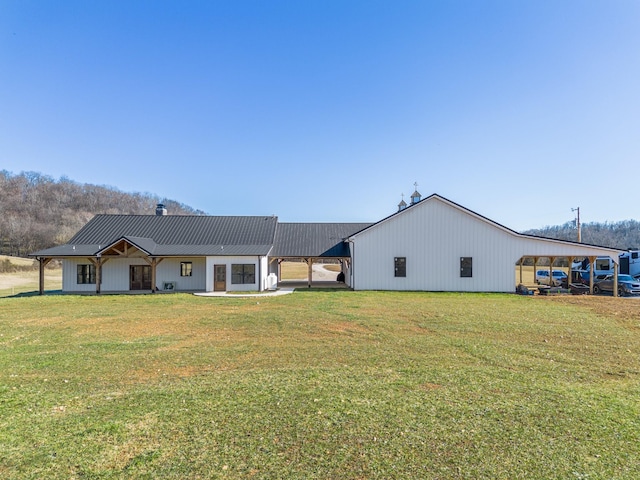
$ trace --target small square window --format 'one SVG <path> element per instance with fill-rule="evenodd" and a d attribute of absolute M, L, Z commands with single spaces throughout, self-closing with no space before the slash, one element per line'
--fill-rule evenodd
<path fill-rule="evenodd" d="M 406 277 L 406 257 L 395 257 L 394 260 L 394 276 L 397 277 Z"/>
<path fill-rule="evenodd" d="M 472 276 L 472 257 L 460 257 L 460 277 L 465 278 L 471 278 Z"/>
<path fill-rule="evenodd" d="M 184 277 L 188 277 L 192 276 L 192 262 L 181 262 L 180 265 L 180 276 Z"/>

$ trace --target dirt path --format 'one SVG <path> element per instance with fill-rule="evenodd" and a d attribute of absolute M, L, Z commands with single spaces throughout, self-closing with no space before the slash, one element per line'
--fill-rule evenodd
<path fill-rule="evenodd" d="M 338 274 L 338 272 L 331 271 L 325 268 L 324 264 L 312 264 L 313 274 L 313 281 L 335 281 Z"/>

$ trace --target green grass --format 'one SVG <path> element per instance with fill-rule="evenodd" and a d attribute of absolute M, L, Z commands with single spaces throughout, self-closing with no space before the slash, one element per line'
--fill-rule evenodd
<path fill-rule="evenodd" d="M 619 308 L 639 308 L 633 299 L 589 298 L 575 306 L 573 299 L 520 297 L 515 295 L 360 292 L 342 291 L 301 291 L 283 297 L 237 298 L 202 298 L 183 294 L 123 296 L 59 296 L 0 299 L 0 478 L 344 478 L 631 479 L 640 478 L 640 315 Z"/>

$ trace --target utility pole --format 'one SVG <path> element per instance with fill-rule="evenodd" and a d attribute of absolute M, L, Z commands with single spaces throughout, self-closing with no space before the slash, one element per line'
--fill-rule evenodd
<path fill-rule="evenodd" d="M 580 207 L 575 207 L 577 208 L 571 208 L 572 212 L 577 212 L 576 227 L 577 225 L 577 239 L 578 243 L 581 243 L 581 232 L 580 213 Z"/>

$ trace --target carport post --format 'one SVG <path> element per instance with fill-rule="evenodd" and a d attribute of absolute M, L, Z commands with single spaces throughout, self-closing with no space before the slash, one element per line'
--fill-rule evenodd
<path fill-rule="evenodd" d="M 525 257 L 523 255 L 520 260 L 519 271 L 520 279 L 519 283 L 522 284 L 523 284 L 523 265 Z M 534 272 L 534 282 L 535 280 L 535 270 Z"/>
<path fill-rule="evenodd" d="M 313 258 L 309 258 L 307 259 L 308 267 L 308 288 L 311 288 L 312 282 L 312 272 Z"/>
<path fill-rule="evenodd" d="M 597 257 L 591 256 L 589 257 L 588 257 L 590 264 L 589 271 L 590 269 L 590 294 L 593 295 L 594 291 L 594 271 L 595 261 Z"/>
<path fill-rule="evenodd" d="M 556 257 L 549 257 L 549 263 L 550 261 L 549 270 L 549 286 L 552 287 L 553 287 L 553 265 L 556 259 Z"/>
<path fill-rule="evenodd" d="M 618 268 L 618 263 L 614 261 L 614 266 L 613 287 L 613 292 L 612 292 L 614 297 L 618 297 L 618 272 L 619 266 Z"/>
<path fill-rule="evenodd" d="M 568 259 L 568 277 L 567 288 L 570 288 L 570 286 L 572 282 L 572 266 L 574 259 L 574 257 L 573 256 L 569 256 Z"/>

